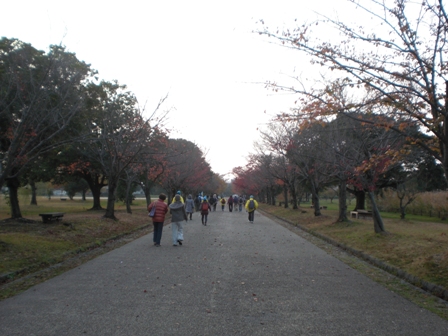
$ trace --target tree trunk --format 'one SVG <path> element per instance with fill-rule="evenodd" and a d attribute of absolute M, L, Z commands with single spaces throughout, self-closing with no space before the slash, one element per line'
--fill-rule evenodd
<path fill-rule="evenodd" d="M 31 189 L 31 200 L 30 205 L 37 205 L 37 188 L 34 180 L 31 179 L 29 182 Z"/>
<path fill-rule="evenodd" d="M 89 210 L 103 210 L 102 206 L 101 205 L 101 188 L 108 184 L 106 184 L 101 181 L 98 180 L 99 178 L 96 174 L 94 178 L 93 176 L 89 174 L 83 174 L 82 177 L 87 183 L 92 193 L 93 201 L 93 205 L 91 209 Z"/>
<path fill-rule="evenodd" d="M 127 198 L 126 196 L 126 213 L 132 214 L 131 204 L 132 200 L 133 199 L 129 199 L 129 195 Z"/>
<path fill-rule="evenodd" d="M 271 199 L 270 192 L 268 187 L 265 188 L 266 200 L 266 204 L 270 204 L 268 205 L 272 204 L 270 203 Z"/>
<path fill-rule="evenodd" d="M 377 204 L 376 206 L 375 196 L 373 192 L 368 192 L 368 195 L 372 205 L 372 210 L 374 225 L 374 229 L 375 233 L 386 233 L 386 230 L 385 230 L 383 221 L 378 209 Z"/>
<path fill-rule="evenodd" d="M 347 214 L 346 193 L 346 180 L 341 179 L 339 185 L 339 215 L 337 221 L 338 222 L 344 222 L 348 221 Z"/>
<path fill-rule="evenodd" d="M 441 145 L 441 154 L 443 161 L 442 163 L 444 168 L 445 178 L 448 183 L 448 140 L 447 142 L 448 134 L 448 81 L 446 81 L 445 84 L 445 116 L 443 120 L 443 131 L 441 132 L 445 137 L 445 142 L 440 141 Z"/>
<path fill-rule="evenodd" d="M 142 185 L 142 189 L 144 193 L 146 201 L 147 206 L 152 203 L 150 192 L 151 194 L 151 182 L 150 184 L 149 179 L 146 178 L 146 182 L 145 180 L 143 187 Z"/>
<path fill-rule="evenodd" d="M 101 186 L 100 188 L 94 187 L 95 188 L 91 189 L 93 200 L 93 205 L 91 209 L 89 210 L 103 210 L 102 206 L 101 205 Z"/>
<path fill-rule="evenodd" d="M 147 206 L 149 206 L 149 203 L 150 205 L 152 201 L 151 198 L 151 194 L 150 196 L 151 189 L 150 187 L 145 185 L 145 186 L 146 187 L 142 188 L 144 192 Z"/>
<path fill-rule="evenodd" d="M 354 195 L 356 199 L 356 203 L 355 208 L 353 211 L 361 210 L 365 210 L 365 192 L 362 190 L 355 190 L 351 192 L 354 194 Z"/>
<path fill-rule="evenodd" d="M 400 219 L 404 220 L 405 218 L 406 213 L 405 208 L 405 206 L 400 205 Z"/>
<path fill-rule="evenodd" d="M 126 209 L 127 213 L 132 214 L 131 205 L 133 200 L 133 196 L 131 191 L 132 183 L 133 183 L 129 178 L 125 180 L 126 187 L 125 196 Z"/>
<path fill-rule="evenodd" d="M 293 209 L 298 209 L 298 202 L 297 195 L 294 185 L 292 185 L 291 187 L 290 185 L 290 189 L 293 205 Z"/>
<path fill-rule="evenodd" d="M 284 184 L 284 199 L 285 201 L 284 208 L 289 208 L 288 195 L 288 188 L 286 184 Z"/>
<path fill-rule="evenodd" d="M 313 182 L 311 182 L 312 199 L 312 203 L 314 206 L 314 215 L 317 216 L 321 216 L 320 207 L 320 203 L 319 198 L 318 191 Z"/>
<path fill-rule="evenodd" d="M 111 181 L 109 181 L 108 190 L 108 196 L 106 212 L 104 216 L 102 217 L 116 220 L 116 218 L 114 214 L 115 198 L 116 183 Z"/>
<path fill-rule="evenodd" d="M 7 185 L 9 192 L 9 198 L 11 213 L 11 218 L 15 219 L 22 218 L 22 216 L 19 204 L 18 193 L 18 189 L 20 185 L 19 179 L 15 178 L 10 178 L 8 179 L 7 180 Z"/>
<path fill-rule="evenodd" d="M 270 191 L 271 197 L 271 205 L 275 206 L 276 205 L 276 201 L 275 196 L 274 187 L 272 186 Z"/>
<path fill-rule="evenodd" d="M 82 201 L 86 201 L 86 190 L 84 190 L 86 189 L 82 190 Z"/>

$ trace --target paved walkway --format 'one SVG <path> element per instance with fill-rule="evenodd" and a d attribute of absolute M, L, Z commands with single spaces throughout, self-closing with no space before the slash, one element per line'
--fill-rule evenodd
<path fill-rule="evenodd" d="M 184 246 L 174 248 L 171 243 L 171 225 L 165 226 L 160 248 L 153 247 L 151 234 L 101 256 L 12 298 L 0 302 L 0 335 L 250 335 L 448 335 L 448 322 L 387 290 L 282 226 L 257 213 L 254 224 L 248 223 L 246 213 L 216 212 L 210 214 L 208 226 L 201 225 L 198 213 L 186 226 Z"/>

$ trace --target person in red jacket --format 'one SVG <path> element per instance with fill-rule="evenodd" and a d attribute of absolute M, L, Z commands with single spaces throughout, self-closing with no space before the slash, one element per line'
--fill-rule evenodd
<path fill-rule="evenodd" d="M 162 235 L 163 226 L 165 218 L 165 216 L 168 211 L 168 207 L 166 203 L 165 204 L 166 195 L 162 193 L 157 201 L 152 202 L 148 207 L 148 211 L 151 212 L 152 208 L 155 207 L 155 213 L 152 219 L 154 228 L 153 235 L 153 241 L 155 246 L 159 248 Z"/>
<path fill-rule="evenodd" d="M 203 225 L 207 225 L 207 219 L 208 215 L 211 210 L 211 208 L 210 204 L 207 200 L 207 198 L 208 197 L 204 196 L 200 207 L 202 222 Z"/>

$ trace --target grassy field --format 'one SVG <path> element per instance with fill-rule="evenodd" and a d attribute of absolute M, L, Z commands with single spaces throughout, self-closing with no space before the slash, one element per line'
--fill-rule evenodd
<path fill-rule="evenodd" d="M 38 206 L 32 206 L 22 199 L 22 214 L 26 221 L 11 221 L 8 206 L 4 200 L 0 199 L 0 276 L 0 299 L 12 296 L 35 284 L 43 281 L 109 250 L 116 248 L 152 230 L 146 209 L 145 199 L 137 199 L 132 206 L 132 214 L 127 214 L 123 204 L 116 203 L 116 211 L 117 221 L 102 218 L 105 211 L 90 211 L 91 201 L 72 200 L 62 201 L 58 198 L 38 198 Z M 439 219 L 410 216 L 405 220 L 398 219 L 396 214 L 382 213 L 388 234 L 380 235 L 374 233 L 372 219 L 354 219 L 345 223 L 335 223 L 337 216 L 337 203 L 323 202 L 327 209 L 322 210 L 323 216 L 315 217 L 311 208 L 304 205 L 300 210 L 286 209 L 282 207 L 260 204 L 260 210 L 326 236 L 355 249 L 363 252 L 429 282 L 448 288 L 448 222 Z M 38 214 L 43 212 L 65 212 L 63 221 L 44 224 Z M 376 275 L 373 280 L 383 283 L 385 278 L 384 274 Z M 421 306 L 437 305 L 424 298 Z M 442 313 L 435 311 L 448 320 L 448 309 L 443 309 Z M 65 266 L 49 271 L 49 267 L 59 263 Z M 361 266 L 360 271 L 373 274 L 371 270 L 364 271 Z"/>

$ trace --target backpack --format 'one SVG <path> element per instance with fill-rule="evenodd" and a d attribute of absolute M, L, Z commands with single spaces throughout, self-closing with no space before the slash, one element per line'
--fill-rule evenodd
<path fill-rule="evenodd" d="M 254 200 L 250 200 L 249 203 L 248 207 L 250 211 L 251 210 L 254 210 L 255 206 L 255 204 Z"/>
<path fill-rule="evenodd" d="M 207 202 L 203 202 L 201 206 L 201 210 L 204 211 L 208 211 L 208 204 Z"/>

